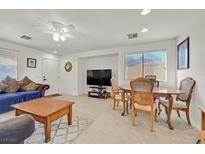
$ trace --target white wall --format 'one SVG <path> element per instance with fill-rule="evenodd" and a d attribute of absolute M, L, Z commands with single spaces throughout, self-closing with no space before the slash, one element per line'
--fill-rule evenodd
<path fill-rule="evenodd" d="M 86 93 L 85 92 L 86 86 L 86 82 L 85 73 L 86 75 L 85 71 L 87 66 L 85 66 L 85 59 L 83 58 L 79 58 L 78 61 L 78 75 L 77 73 L 78 78 L 77 83 L 78 81 L 77 85 L 78 83 L 78 91 L 77 93 L 78 95 Z"/>
<path fill-rule="evenodd" d="M 167 40 L 149 43 L 129 46 L 116 48 L 114 49 L 107 49 L 91 51 L 84 52 L 63 56 L 61 59 L 61 91 L 62 93 L 71 94 L 77 95 L 82 93 L 81 86 L 78 84 L 82 84 L 83 82 L 79 76 L 83 75 L 79 68 L 83 67 L 84 65 L 81 59 L 84 58 L 88 58 L 92 59 L 92 57 L 99 56 L 111 55 L 116 54 L 118 55 L 117 63 L 116 63 L 118 75 L 117 74 L 118 80 L 118 84 L 124 84 L 130 82 L 125 80 L 124 73 L 124 57 L 126 53 L 134 52 L 149 51 L 151 50 L 166 49 L 168 58 L 167 61 L 168 72 L 167 77 L 168 77 L 167 82 L 163 83 L 160 84 L 163 86 L 176 87 L 176 40 L 174 39 L 170 39 L 172 40 Z M 65 72 L 64 67 L 64 65 L 66 61 L 70 61 L 73 63 L 74 69 L 70 72 Z M 94 65 L 98 65 L 98 61 L 92 64 Z"/>
<path fill-rule="evenodd" d="M 18 45 L 11 43 L 3 41 L 0 40 L 0 48 L 10 49 L 8 50 L 11 51 L 17 51 L 18 53 L 18 79 L 21 79 L 27 76 L 33 80 L 34 81 L 40 83 L 42 82 L 42 58 L 45 58 L 59 60 L 59 56 L 52 54 L 44 52 L 31 48 L 26 47 L 24 46 Z M 37 59 L 37 67 L 35 68 L 28 68 L 27 65 L 27 59 L 28 57 Z"/>
<path fill-rule="evenodd" d="M 86 82 L 87 74 L 87 70 L 104 69 L 112 69 L 112 76 L 116 77 L 117 79 L 118 75 L 118 69 L 117 65 L 118 61 L 118 55 L 116 54 L 112 54 L 108 55 L 98 56 L 83 58 L 79 58 L 78 61 L 79 66 L 78 68 L 79 72 L 78 77 L 78 94 L 88 93 L 87 92 L 90 86 L 87 86 Z M 110 91 L 110 90 L 109 86 L 107 90 Z"/>
<path fill-rule="evenodd" d="M 60 93 L 73 95 L 77 95 L 78 93 L 78 68 L 77 70 L 78 66 L 78 58 L 75 56 L 71 55 L 69 56 L 63 56 L 60 61 L 60 73 L 61 71 L 60 80 Z M 71 62 L 73 66 L 71 71 L 70 72 L 66 72 L 64 68 L 65 64 L 67 61 Z"/>
<path fill-rule="evenodd" d="M 178 86 L 182 79 L 188 76 L 192 77 L 196 80 L 196 84 L 193 95 L 190 108 L 191 109 L 190 113 L 192 125 L 199 129 L 200 127 L 200 118 L 201 120 L 199 106 L 203 106 L 203 107 L 205 111 L 205 96 L 204 92 L 205 84 L 205 78 L 204 80 L 205 74 L 205 68 L 204 70 L 205 62 L 205 45 L 204 41 L 205 31 L 204 27 L 205 25 L 204 23 L 200 23 L 200 24 L 195 26 L 187 32 L 185 32 L 179 36 L 178 41 L 177 39 L 178 44 L 188 37 L 190 38 L 190 69 L 182 70 L 178 70 L 177 73 L 177 78 Z M 185 116 L 182 117 L 185 119 Z"/>

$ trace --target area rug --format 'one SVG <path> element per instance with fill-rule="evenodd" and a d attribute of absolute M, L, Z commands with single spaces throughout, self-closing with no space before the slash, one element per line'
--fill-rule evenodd
<path fill-rule="evenodd" d="M 72 126 L 68 126 L 67 119 L 66 115 L 65 117 L 53 122 L 51 128 L 51 140 L 47 143 L 54 144 L 69 144 L 73 142 L 83 131 L 93 123 L 93 120 L 88 118 L 84 116 L 77 116 L 73 117 L 73 119 Z M 44 125 L 38 122 L 36 122 L 36 127 L 35 132 L 24 142 L 27 144 L 44 144 L 45 137 L 44 132 Z"/>

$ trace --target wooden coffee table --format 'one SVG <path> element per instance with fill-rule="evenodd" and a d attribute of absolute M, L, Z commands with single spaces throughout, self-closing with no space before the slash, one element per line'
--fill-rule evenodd
<path fill-rule="evenodd" d="M 28 114 L 32 115 L 35 120 L 39 122 L 44 124 L 45 138 L 45 142 L 49 142 L 50 141 L 51 131 L 51 123 L 56 120 L 62 117 L 67 114 L 68 120 L 68 125 L 72 125 L 72 104 L 73 106 L 74 102 L 60 100 L 48 98 L 41 98 L 37 99 L 14 105 L 11 106 L 15 108 L 15 115 L 17 116 L 23 114 Z"/>

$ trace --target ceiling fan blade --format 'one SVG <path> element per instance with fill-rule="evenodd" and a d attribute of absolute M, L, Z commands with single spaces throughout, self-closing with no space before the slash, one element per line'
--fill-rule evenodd
<path fill-rule="evenodd" d="M 75 30 L 75 26 L 72 24 L 70 24 L 65 27 L 69 30 L 67 31 L 71 31 Z"/>
<path fill-rule="evenodd" d="M 56 32 L 52 31 L 43 31 L 43 33 L 50 34 L 54 34 Z"/>
<path fill-rule="evenodd" d="M 66 33 L 62 35 L 69 39 L 74 39 L 74 36 L 68 33 Z"/>

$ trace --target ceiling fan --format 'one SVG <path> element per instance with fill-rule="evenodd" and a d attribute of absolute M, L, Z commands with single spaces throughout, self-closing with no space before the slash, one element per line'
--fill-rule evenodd
<path fill-rule="evenodd" d="M 81 40 L 84 39 L 88 39 L 89 35 L 83 30 L 78 27 L 77 29 L 76 26 L 74 24 L 70 23 L 73 19 L 69 17 L 69 21 L 67 18 L 62 18 L 56 15 L 54 11 L 54 13 L 48 11 L 40 10 L 32 12 L 34 13 L 33 18 L 38 22 L 35 22 L 35 25 L 38 26 L 40 31 L 51 35 L 53 40 L 57 42 L 62 41 L 62 42 L 67 40 L 68 39 L 77 39 Z M 69 23 L 71 24 L 68 24 Z"/>
<path fill-rule="evenodd" d="M 60 41 L 66 41 L 68 37 L 69 38 L 72 37 L 70 33 L 68 33 L 72 31 L 76 28 L 75 27 L 73 24 L 67 25 L 65 25 L 59 22 L 53 22 L 51 23 L 52 25 L 51 32 L 50 32 L 53 36 L 53 40 L 58 42 L 58 41 L 62 40 Z"/>

